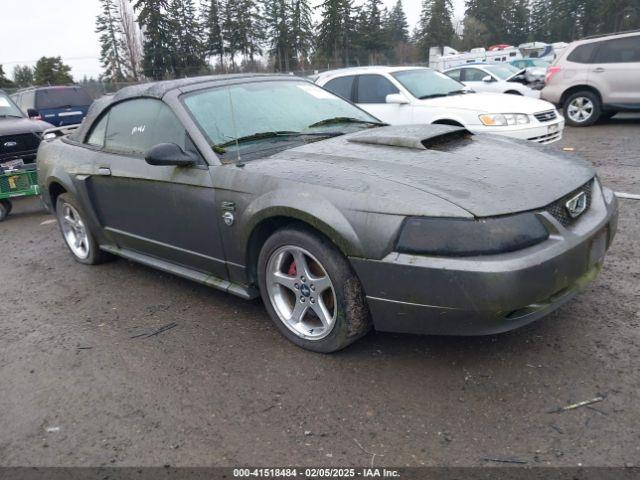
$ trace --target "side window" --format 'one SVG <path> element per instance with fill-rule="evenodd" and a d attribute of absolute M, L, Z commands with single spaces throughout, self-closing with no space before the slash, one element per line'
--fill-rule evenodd
<path fill-rule="evenodd" d="M 341 97 L 348 100 L 352 101 L 352 89 L 355 76 L 345 76 L 337 78 L 331 80 L 324 85 L 324 88 Z"/>
<path fill-rule="evenodd" d="M 105 136 L 107 124 L 108 123 L 109 113 L 103 115 L 99 121 L 92 126 L 91 132 L 84 143 L 95 146 L 104 147 Z"/>
<path fill-rule="evenodd" d="M 625 63 L 640 62 L 640 36 L 633 36 L 605 41 L 600 43 L 596 51 L 595 56 L 594 63 Z"/>
<path fill-rule="evenodd" d="M 137 155 L 141 155 L 154 146 L 161 143 L 177 143 L 181 148 L 186 149 L 186 132 L 181 123 L 166 104 L 159 100 L 145 99 L 137 99 L 123 102 L 112 107 L 110 111 L 105 141 L 105 149 Z"/>
<path fill-rule="evenodd" d="M 593 53 L 595 49 L 599 44 L 599 42 L 592 43 L 581 45 L 577 47 L 567 56 L 567 60 L 571 62 L 586 64 L 587 63 L 593 63 L 592 61 Z"/>
<path fill-rule="evenodd" d="M 461 69 L 458 69 L 447 72 L 446 71 L 446 75 L 457 81 L 461 81 L 461 75 L 462 71 Z"/>
<path fill-rule="evenodd" d="M 386 78 L 380 75 L 361 75 L 358 77 L 357 94 L 357 103 L 372 104 L 379 104 L 386 103 L 386 95 L 399 93 L 399 90 Z"/>
<path fill-rule="evenodd" d="M 483 78 L 490 74 L 479 69 L 473 68 L 466 68 L 463 73 L 463 81 L 472 82 L 481 82 Z"/>

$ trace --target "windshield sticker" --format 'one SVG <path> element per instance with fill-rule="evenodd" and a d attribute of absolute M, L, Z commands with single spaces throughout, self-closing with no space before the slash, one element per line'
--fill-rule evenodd
<path fill-rule="evenodd" d="M 0 97 L 0 107 L 10 107 L 10 105 L 8 99 L 3 97 Z"/>
<path fill-rule="evenodd" d="M 321 99 L 334 99 L 335 97 L 330 93 L 322 89 L 312 85 L 298 85 L 297 87 L 310 94 L 316 98 Z"/>

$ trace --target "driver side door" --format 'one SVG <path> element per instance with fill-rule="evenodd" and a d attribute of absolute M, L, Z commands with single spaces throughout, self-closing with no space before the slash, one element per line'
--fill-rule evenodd
<path fill-rule="evenodd" d="M 116 104 L 104 115 L 91 132 L 87 142 L 99 147 L 94 158 L 94 174 L 88 179 L 88 190 L 95 213 L 106 233 L 121 250 L 133 252 L 211 274 L 224 280 L 228 277 L 219 230 L 216 221 L 215 196 L 209 167 L 200 155 L 179 119 L 165 103 L 156 99 L 133 99 Z M 198 159 L 195 165 L 187 167 L 149 165 L 144 159 L 145 152 L 159 143 L 175 143 Z"/>

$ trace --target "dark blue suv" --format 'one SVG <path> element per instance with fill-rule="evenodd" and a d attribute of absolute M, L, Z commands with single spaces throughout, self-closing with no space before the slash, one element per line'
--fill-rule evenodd
<path fill-rule="evenodd" d="M 86 115 L 93 98 L 80 86 L 54 86 L 52 87 L 33 87 L 19 91 L 12 96 L 14 101 L 29 118 L 41 119 L 57 127 L 79 124 Z"/>

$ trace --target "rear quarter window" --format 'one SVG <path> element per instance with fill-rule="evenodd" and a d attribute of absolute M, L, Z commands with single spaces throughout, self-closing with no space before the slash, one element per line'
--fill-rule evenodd
<path fill-rule="evenodd" d="M 571 51 L 567 57 L 567 61 L 585 64 L 589 63 L 593 63 L 592 60 L 595 49 L 598 46 L 599 42 L 595 42 L 591 43 L 577 46 L 573 51 Z"/>
<path fill-rule="evenodd" d="M 595 53 L 594 63 L 631 63 L 640 62 L 640 35 L 603 41 L 599 43 Z"/>

